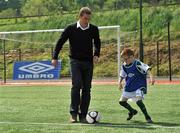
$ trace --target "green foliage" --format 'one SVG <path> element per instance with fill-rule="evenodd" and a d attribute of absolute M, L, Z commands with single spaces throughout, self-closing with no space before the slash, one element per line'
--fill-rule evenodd
<path fill-rule="evenodd" d="M 90 5 L 90 2 L 92 1 L 88 0 L 76 0 L 77 4 L 81 7 L 81 6 L 85 6 Z"/>
<path fill-rule="evenodd" d="M 167 28 L 168 23 L 170 23 L 173 18 L 171 11 L 169 9 L 159 8 L 152 8 L 147 10 L 148 13 L 146 14 L 144 14 L 144 25 L 145 29 L 144 27 L 146 34 L 147 32 L 147 36 L 155 36 L 153 35 L 159 36 L 163 34 L 164 30 L 168 29 Z"/>
<path fill-rule="evenodd" d="M 180 20 L 179 9 L 175 7 L 173 8 L 164 8 L 160 7 L 162 8 L 144 8 L 143 11 L 143 31 L 144 39 L 149 41 L 148 37 L 155 38 L 165 38 L 162 36 L 165 36 L 165 32 L 167 32 L 167 23 L 171 21 L 171 28 L 175 30 L 175 31 L 180 29 L 179 24 Z M 126 9 L 124 10 L 113 11 L 99 12 L 94 12 L 92 18 L 92 23 L 93 23 L 99 26 L 118 25 L 120 25 L 122 31 L 135 31 L 139 29 L 139 10 L 137 9 L 132 9 L 130 10 Z M 23 19 L 24 18 L 18 19 L 18 23 L 13 25 L 3 26 L 0 27 L 0 31 L 19 30 L 27 30 L 44 29 L 48 29 L 63 28 L 77 20 L 77 13 L 75 14 L 68 14 L 62 15 L 62 14 L 58 16 L 57 15 L 53 15 L 49 17 L 34 18 L 30 19 L 31 18 Z"/>
<path fill-rule="evenodd" d="M 126 31 L 133 31 L 137 29 L 138 27 L 138 10 L 123 10 L 119 11 L 111 11 L 95 13 L 93 16 L 92 21 L 93 22 L 100 26 L 116 25 L 120 25 L 121 26 L 121 30 Z"/>
<path fill-rule="evenodd" d="M 120 25 L 122 25 L 121 28 L 122 26 L 122 30 L 127 31 L 133 31 L 137 30 L 139 26 L 139 22 L 137 21 L 139 21 L 138 18 L 139 14 L 138 10 L 124 10 L 123 13 L 122 19 L 120 16 L 121 20 L 120 18 Z"/>
<path fill-rule="evenodd" d="M 48 10 L 45 6 L 43 0 L 29 0 L 29 2 L 28 0 L 24 6 L 23 6 L 22 10 L 22 14 L 26 16 L 39 15 L 43 15 L 48 14 Z"/>
<path fill-rule="evenodd" d="M 43 15 L 46 14 L 46 15 L 51 14 L 61 14 L 66 11 L 71 12 L 79 10 L 82 6 L 88 6 L 95 11 L 102 10 L 110 10 L 115 9 L 113 10 L 121 9 L 138 7 L 139 5 L 139 0 L 1 0 L 0 3 L 0 11 L 5 10 L 9 8 L 16 10 L 16 12 L 15 16 Z M 178 3 L 178 0 L 172 0 L 168 1 L 164 0 L 142 0 L 144 6 L 163 4 Z"/>
<path fill-rule="evenodd" d="M 104 5 L 106 0 L 93 0 L 92 4 L 95 5 L 98 5 L 95 7 L 99 7 L 99 9 L 103 9 Z M 91 8 L 95 9 L 94 8 L 95 6 Z M 97 9 L 96 8 L 96 10 L 97 10 Z"/>
<path fill-rule="evenodd" d="M 0 12 L 0 17 L 4 18 L 8 16 L 9 17 L 14 17 L 15 15 L 15 10 L 11 8 L 4 10 Z"/>
<path fill-rule="evenodd" d="M 180 8 L 175 8 L 175 10 L 173 12 L 173 17 L 174 19 L 172 21 L 173 26 L 174 25 L 173 29 L 179 31 L 180 31 Z"/>
<path fill-rule="evenodd" d="M 143 8 L 143 39 L 147 41 L 162 39 L 167 40 L 167 23 L 171 21 L 171 41 L 173 41 L 180 38 L 179 32 L 180 28 L 179 24 L 180 22 L 180 9 L 176 7 L 165 8 L 161 7 L 162 8 Z M 29 30 L 48 29 L 52 29 L 63 28 L 72 23 L 77 21 L 77 13 L 75 14 L 69 14 L 53 15 L 49 17 L 23 18 L 19 18 L 17 24 L 0 25 L 0 31 L 12 31 Z M 92 19 L 91 23 L 101 26 L 116 25 L 120 25 L 121 33 L 128 33 L 132 31 L 138 31 L 139 27 L 139 9 L 132 9 L 130 10 L 126 9 L 124 10 L 109 11 L 97 12 L 93 12 Z M 29 49 L 33 49 L 37 52 L 39 50 L 44 51 L 45 48 L 51 48 L 53 42 L 54 44 L 60 34 L 53 35 L 55 34 L 46 34 L 42 34 L 37 36 L 33 35 L 27 36 L 16 36 L 19 40 L 23 40 L 35 42 L 47 42 L 42 46 L 37 43 L 29 45 L 20 45 L 11 41 L 7 42 L 7 50 L 11 50 L 13 49 L 20 48 L 24 50 Z M 117 60 L 113 62 L 109 63 L 105 58 L 111 57 L 109 58 L 117 59 L 117 51 L 112 51 L 112 47 L 108 47 L 105 51 L 101 56 L 105 63 L 101 62 L 97 67 L 96 65 L 94 73 L 97 76 L 117 76 Z M 116 40 L 114 40 L 116 36 L 113 32 L 107 31 L 102 32 L 100 31 L 102 43 L 105 44 L 108 42 L 116 43 Z M 63 75 L 69 75 L 69 68 L 68 53 L 66 52 L 60 56 L 63 60 L 62 61 L 63 65 L 62 72 Z M 162 64 L 161 71 L 162 75 L 167 75 L 168 68 L 163 61 Z M 173 69 L 175 74 L 179 74 L 178 70 L 179 66 L 176 61 Z M 146 57 L 146 61 L 156 68 L 156 62 L 152 61 Z M 28 52 L 28 56 L 32 56 L 31 59 L 36 59 L 35 55 L 36 56 L 41 58 L 43 56 L 29 53 Z M 138 40 L 139 35 L 137 32 L 135 40 Z M 148 53 L 150 46 L 147 46 L 148 47 L 145 53 Z M 164 62 L 167 58 L 161 57 Z M 167 55 L 167 50 L 165 50 L 164 55 Z M 50 56 L 44 56 L 49 59 L 50 59 Z M 124 38 L 125 39 L 129 38 L 126 35 Z M 146 42 L 149 44 L 147 45 L 151 45 L 151 42 Z M 155 46 L 152 52 L 155 52 Z M 24 58 L 24 60 L 28 60 L 29 58 Z M 2 50 L 2 46 L 0 46 L 0 50 Z M 176 57 L 175 59 L 179 59 L 180 57 Z M 178 49 L 177 51 L 173 53 L 178 53 Z M 4 21 L 9 21 L 8 19 Z M 7 38 L 12 38 L 11 36 Z M 104 57 L 103 55 L 108 55 Z M 135 49 L 138 51 L 138 48 Z M 2 63 L 0 67 L 3 65 Z"/>
<path fill-rule="evenodd" d="M 117 66 L 117 62 L 115 62 L 107 61 L 103 63 L 99 63 L 94 69 L 94 76 L 97 77 L 118 77 L 118 73 L 117 70 L 118 70 Z"/>
<path fill-rule="evenodd" d="M 73 23 L 76 19 L 76 15 L 72 15 L 68 14 L 67 15 L 53 16 L 52 16 L 48 19 L 43 22 L 42 26 L 44 26 L 43 29 L 47 28 L 48 29 L 58 28 L 62 28 L 62 29 L 68 25 L 69 24 Z"/>
<path fill-rule="evenodd" d="M 9 8 L 14 9 L 20 9 L 22 0 L 1 0 L 0 3 L 0 11 L 3 10 L 5 10 Z"/>

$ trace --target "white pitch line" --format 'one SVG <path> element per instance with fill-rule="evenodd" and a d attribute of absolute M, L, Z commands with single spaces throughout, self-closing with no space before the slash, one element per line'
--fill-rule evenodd
<path fill-rule="evenodd" d="M 153 125 L 134 125 L 128 124 L 130 125 L 126 124 L 128 125 L 124 124 L 126 125 L 122 124 L 123 125 L 115 124 L 100 124 L 102 123 L 96 124 L 90 124 L 74 123 L 70 124 L 64 123 L 45 123 L 29 122 L 12 122 L 7 121 L 3 122 L 0 122 L 0 125 L 4 124 L 13 125 L 52 125 L 56 126 L 54 125 L 59 126 L 96 126 L 109 127 L 113 127 L 128 128 L 163 128 L 167 129 L 165 128 L 169 129 L 167 128 L 172 129 L 179 129 L 180 127 L 180 126 L 169 126 Z"/>

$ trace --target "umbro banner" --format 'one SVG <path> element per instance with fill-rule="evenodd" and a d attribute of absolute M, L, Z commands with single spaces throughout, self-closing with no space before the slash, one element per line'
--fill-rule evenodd
<path fill-rule="evenodd" d="M 36 62 L 26 61 L 22 61 L 18 62 L 15 62 L 14 66 L 13 79 L 16 80 L 30 80 L 47 79 L 59 79 L 60 75 L 61 67 L 61 63 L 62 62 L 58 61 L 58 66 L 56 67 L 52 66 L 51 61 L 40 61 Z"/>

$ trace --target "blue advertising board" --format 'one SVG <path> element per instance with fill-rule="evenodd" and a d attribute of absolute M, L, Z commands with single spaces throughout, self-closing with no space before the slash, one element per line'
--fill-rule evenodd
<path fill-rule="evenodd" d="M 61 66 L 61 62 L 59 60 L 58 63 L 57 67 L 52 66 L 51 61 L 40 61 L 36 62 L 28 61 L 18 61 L 20 62 L 15 62 L 13 72 L 13 79 L 16 80 L 30 80 L 47 79 L 59 79 L 60 77 Z"/>

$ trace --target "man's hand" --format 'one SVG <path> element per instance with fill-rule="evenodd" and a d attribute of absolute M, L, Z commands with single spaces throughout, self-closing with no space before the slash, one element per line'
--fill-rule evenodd
<path fill-rule="evenodd" d="M 53 58 L 51 62 L 54 67 L 57 67 L 58 63 L 58 60 L 54 59 Z"/>
<path fill-rule="evenodd" d="M 99 62 L 99 57 L 98 56 L 94 56 L 93 59 L 93 61 L 95 64 Z"/>

